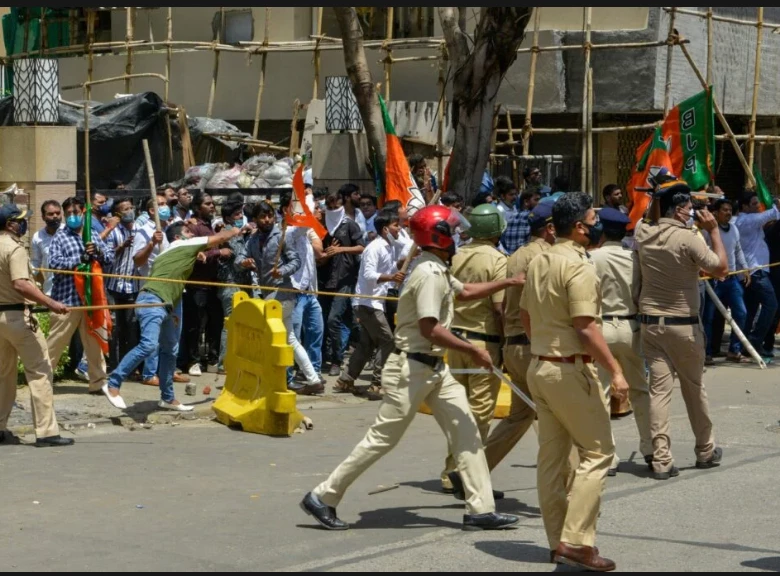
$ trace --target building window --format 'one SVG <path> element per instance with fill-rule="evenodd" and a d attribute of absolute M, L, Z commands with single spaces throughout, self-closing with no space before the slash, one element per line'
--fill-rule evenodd
<path fill-rule="evenodd" d="M 238 10 L 226 10 L 224 13 L 224 25 L 222 25 L 221 13 L 217 11 L 212 21 L 213 40 L 217 40 L 217 32 L 220 32 L 219 36 L 222 43 L 236 45 L 243 41 L 252 41 L 254 38 L 254 25 L 252 9 L 240 9 Z"/>
<path fill-rule="evenodd" d="M 393 38 L 417 38 L 430 37 L 434 35 L 434 7 L 395 7 L 393 11 Z M 356 12 L 364 33 L 364 40 L 384 40 L 387 35 L 387 7 L 355 7 Z M 323 8 L 323 34 L 333 37 L 341 37 L 341 32 L 333 10 L 329 8 Z"/>

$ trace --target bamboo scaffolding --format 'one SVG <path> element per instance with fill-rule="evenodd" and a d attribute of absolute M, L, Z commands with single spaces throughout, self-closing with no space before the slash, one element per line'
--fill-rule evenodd
<path fill-rule="evenodd" d="M 748 164 L 744 156 L 735 136 L 723 114 L 715 98 L 714 94 L 712 94 L 712 101 L 715 112 L 725 131 L 740 162 L 748 177 L 751 186 L 755 187 L 756 181 L 751 168 Z M 705 90 L 710 89 L 706 83 L 706 79 L 702 76 L 701 72 L 693 60 L 684 44 L 680 44 L 680 48 L 689 64 Z"/>
<path fill-rule="evenodd" d="M 293 117 L 291 123 L 291 136 L 288 156 L 291 157 L 298 151 L 298 137 L 299 135 L 297 127 L 298 119 L 298 115 L 301 108 L 300 100 L 296 98 L 293 104 Z"/>
<path fill-rule="evenodd" d="M 510 112 L 508 110 L 505 112 L 509 139 L 512 142 L 511 147 L 511 153 L 514 157 L 516 154 L 515 145 L 515 141 L 512 123 L 511 116 Z M 513 157 L 512 164 L 512 178 L 513 182 L 517 182 L 518 178 L 517 162 Z"/>
<path fill-rule="evenodd" d="M 583 128 L 581 146 L 581 176 L 582 190 L 587 193 L 591 192 L 591 183 L 587 181 L 588 173 L 588 148 L 592 135 L 588 129 L 590 122 L 589 117 L 591 113 L 589 109 L 588 80 L 590 72 L 590 60 L 591 54 L 590 50 L 592 13 L 592 7 L 583 7 L 583 41 L 582 48 L 584 51 L 584 58 L 585 62 L 584 66 L 583 85 L 582 108 L 582 124 Z"/>
<path fill-rule="evenodd" d="M 707 85 L 712 85 L 713 81 L 712 72 L 713 44 L 713 25 L 712 21 L 713 13 L 712 7 L 707 8 L 707 58 L 706 79 Z"/>
<path fill-rule="evenodd" d="M 763 33 L 763 7 L 758 7 L 758 17 L 756 47 L 754 72 L 753 95 L 752 99 L 751 116 L 749 126 L 750 139 L 748 141 L 748 163 L 751 168 L 754 166 L 755 154 L 755 143 L 756 121 L 758 102 L 760 75 L 762 45 Z"/>
<path fill-rule="evenodd" d="M 47 10 L 46 6 L 41 9 L 40 25 L 41 33 L 41 39 L 40 50 L 42 55 L 46 54 L 46 52 L 48 45 L 48 24 L 46 14 Z"/>
<path fill-rule="evenodd" d="M 129 77 L 132 78 L 140 78 L 144 77 L 149 78 L 157 78 L 165 82 L 166 76 L 156 73 L 137 73 L 129 75 L 125 74 L 120 76 L 113 77 L 91 81 L 76 85 L 64 86 L 62 91 L 82 88 L 88 85 L 95 85 L 125 80 Z"/>
<path fill-rule="evenodd" d="M 220 7 L 220 24 L 217 33 L 214 51 L 214 61 L 212 75 L 212 79 L 207 110 L 207 118 L 212 118 L 213 108 L 216 92 L 219 68 L 220 52 L 222 51 L 215 46 L 221 43 L 222 35 L 225 25 L 225 18 L 224 7 Z"/>
<path fill-rule="evenodd" d="M 88 67 L 87 80 L 84 84 L 85 105 L 84 106 L 84 151 L 85 173 L 85 189 L 87 197 L 87 203 L 91 200 L 89 196 L 91 191 L 90 168 L 89 115 L 89 107 L 91 99 L 91 90 L 93 74 L 93 56 L 91 47 L 94 40 L 94 27 L 95 15 L 91 8 L 86 8 L 87 14 L 87 35 L 88 57 Z"/>
<path fill-rule="evenodd" d="M 172 48 L 169 44 L 166 48 L 165 82 L 164 91 L 164 101 L 168 106 L 170 95 L 170 83 L 172 63 Z M 172 7 L 167 7 L 166 24 L 167 32 L 166 39 L 170 42 L 173 38 L 173 24 Z M 172 131 L 170 126 L 170 122 L 166 122 L 166 130 L 168 143 L 169 161 L 173 164 L 173 150 Z M 150 22 L 150 33 L 151 31 L 151 20 Z"/>
<path fill-rule="evenodd" d="M 663 115 L 665 119 L 668 114 L 671 106 L 671 82 L 673 58 L 673 53 L 674 45 L 673 40 L 676 35 L 674 27 L 676 13 L 674 8 L 673 8 L 670 15 L 669 28 L 667 40 L 667 55 L 664 99 L 664 110 Z"/>
<path fill-rule="evenodd" d="M 70 46 L 76 45 L 77 39 L 77 9 L 70 9 L 68 18 L 69 20 L 69 42 Z"/>
<path fill-rule="evenodd" d="M 384 67 L 384 83 L 385 95 L 384 97 L 386 101 L 390 101 L 390 87 L 392 67 L 392 50 L 386 43 L 384 47 L 386 55 Z M 386 34 L 386 41 L 388 42 L 393 39 L 393 25 L 394 7 L 387 7 Z"/>
<path fill-rule="evenodd" d="M 129 43 L 134 39 L 135 12 L 131 6 L 126 9 L 126 16 L 127 20 L 126 25 L 126 59 L 125 82 L 125 93 L 131 93 L 131 82 L 133 70 L 133 53 Z"/>
<path fill-rule="evenodd" d="M 313 92 L 312 100 L 317 99 L 319 95 L 320 73 L 321 59 L 320 47 L 322 30 L 323 12 L 323 7 L 318 7 L 317 10 L 318 14 L 317 19 L 317 34 L 318 38 L 315 42 L 314 55 L 314 69 Z M 268 12 L 266 15 L 266 19 L 268 19 Z"/>
<path fill-rule="evenodd" d="M 528 155 L 529 151 L 532 128 L 532 113 L 535 85 L 535 81 L 537 62 L 539 51 L 539 34 L 541 7 L 535 7 L 533 39 L 531 50 L 529 84 L 528 86 L 526 104 L 526 111 L 523 129 L 523 155 Z"/>
<path fill-rule="evenodd" d="M 593 117 L 592 113 L 593 107 L 593 69 L 589 67 L 587 77 L 588 103 L 587 142 L 587 187 L 586 192 L 593 195 L 594 188 L 593 167 L 593 136 L 592 129 Z"/>
<path fill-rule="evenodd" d="M 716 15 L 712 15 L 712 20 L 722 22 L 755 27 L 758 25 L 758 21 L 752 21 Z M 698 18 L 705 19 L 707 18 L 707 13 L 703 13 L 698 11 L 681 8 L 673 8 L 663 7 L 663 11 L 670 12 L 675 11 L 679 14 L 694 16 Z M 780 26 L 780 23 L 771 23 L 772 26 Z"/>
<path fill-rule="evenodd" d="M 444 171 L 443 163 L 444 149 L 443 135 L 444 127 L 444 118 L 446 106 L 446 84 L 445 73 L 447 57 L 446 50 L 446 46 L 441 47 L 441 56 L 438 67 L 438 77 L 439 99 L 437 115 L 438 126 L 437 127 L 437 147 L 436 151 L 437 159 L 437 171 L 438 177 L 443 183 Z"/>
<path fill-rule="evenodd" d="M 276 145 L 273 142 L 258 140 L 227 133 L 218 133 L 212 132 L 210 133 L 204 133 L 203 136 L 209 136 L 224 140 L 226 140 L 243 143 L 255 148 L 273 150 L 283 152 L 288 152 L 289 148 Z"/>
<path fill-rule="evenodd" d="M 261 59 L 260 73 L 258 85 L 258 92 L 257 96 L 253 130 L 252 137 L 257 139 L 259 130 L 260 114 L 265 82 L 267 59 L 267 52 L 263 52 Z M 266 7 L 265 13 L 264 34 L 264 45 L 268 47 L 271 12 L 269 7 Z M 317 78 L 314 83 L 319 83 Z"/>

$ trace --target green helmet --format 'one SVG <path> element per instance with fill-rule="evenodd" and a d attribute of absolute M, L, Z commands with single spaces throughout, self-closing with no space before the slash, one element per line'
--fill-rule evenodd
<path fill-rule="evenodd" d="M 471 237 L 485 239 L 489 238 L 500 237 L 507 227 L 507 223 L 502 211 L 492 204 L 481 204 L 473 209 L 468 216 L 468 220 L 471 226 L 468 232 Z"/>

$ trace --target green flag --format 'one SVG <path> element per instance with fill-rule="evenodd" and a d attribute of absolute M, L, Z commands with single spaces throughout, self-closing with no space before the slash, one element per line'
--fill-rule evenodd
<path fill-rule="evenodd" d="M 773 199 L 763 179 L 760 171 L 754 162 L 753 169 L 753 174 L 756 181 L 756 191 L 759 200 L 765 209 L 770 209 L 773 205 Z"/>

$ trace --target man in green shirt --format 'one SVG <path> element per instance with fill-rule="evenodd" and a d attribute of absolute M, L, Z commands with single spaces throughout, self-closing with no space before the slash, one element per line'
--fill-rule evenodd
<path fill-rule="evenodd" d="M 127 407 L 119 392 L 123 380 L 159 348 L 159 370 L 161 399 L 158 405 L 162 408 L 179 411 L 192 411 L 192 407 L 181 403 L 174 398 L 173 379 L 181 326 L 181 299 L 185 284 L 165 280 L 186 280 L 191 274 L 196 261 L 204 258 L 205 251 L 219 246 L 241 233 L 239 228 L 232 228 L 208 237 L 194 237 L 182 222 L 169 226 L 166 233 L 170 246 L 155 259 L 150 275 L 152 279 L 145 284 L 135 304 L 156 304 L 165 306 L 135 309 L 141 330 L 141 342 L 127 354 L 113 372 L 103 390 L 109 401 L 115 407 L 122 409 Z"/>

